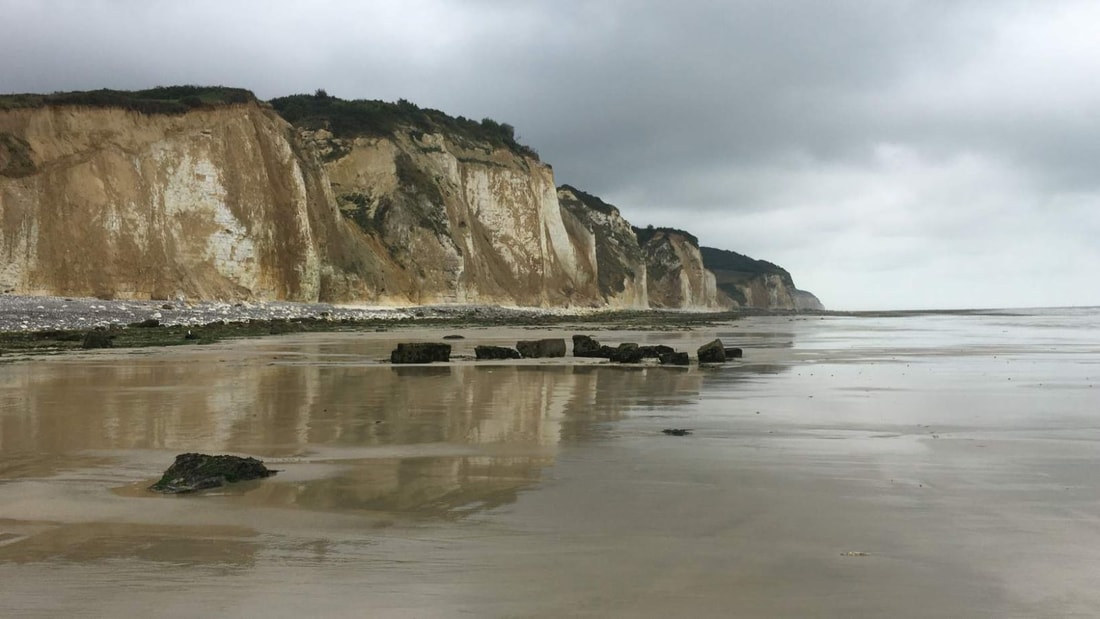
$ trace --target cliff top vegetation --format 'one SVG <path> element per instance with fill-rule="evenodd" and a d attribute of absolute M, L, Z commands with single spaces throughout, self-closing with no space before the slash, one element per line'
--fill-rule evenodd
<path fill-rule="evenodd" d="M 789 273 L 781 267 L 768 261 L 755 259 L 736 252 L 708 247 L 701 247 L 700 250 L 705 268 L 712 270 L 733 271 L 752 274 L 778 274 L 790 279 Z"/>
<path fill-rule="evenodd" d="M 119 108 L 147 114 L 182 114 L 195 109 L 211 108 L 226 105 L 256 102 L 255 96 L 249 90 L 217 86 L 203 86 L 186 85 L 180 86 L 157 87 L 138 91 L 126 91 L 103 89 L 89 91 L 57 92 L 50 94 L 18 94 L 0 95 L 0 109 L 38 108 L 53 106 L 78 106 L 108 108 Z"/>
<path fill-rule="evenodd" d="M 557 189 L 572 192 L 582 204 L 603 214 L 610 215 L 618 214 L 619 210 L 616 207 L 605 202 L 600 198 L 571 186 L 567 184 L 564 184 Z"/>
<path fill-rule="evenodd" d="M 402 128 L 427 133 L 441 133 L 469 141 L 505 148 L 519 155 L 538 159 L 537 151 L 516 141 L 514 126 L 487 118 L 477 121 L 460 116 L 452 117 L 438 110 L 420 107 L 404 99 L 394 103 L 375 100 L 345 100 L 328 95 L 324 90 L 318 90 L 313 95 L 301 94 L 272 99 L 270 103 L 283 118 L 297 127 L 313 130 L 324 129 L 341 138 L 348 138 L 364 136 L 385 137 Z"/>
<path fill-rule="evenodd" d="M 644 245 L 654 238 L 658 233 L 673 234 L 682 236 L 687 239 L 690 243 L 697 247 L 699 247 L 698 238 L 692 234 L 683 230 L 669 227 L 655 227 L 651 225 L 644 228 L 632 227 L 640 245 Z"/>

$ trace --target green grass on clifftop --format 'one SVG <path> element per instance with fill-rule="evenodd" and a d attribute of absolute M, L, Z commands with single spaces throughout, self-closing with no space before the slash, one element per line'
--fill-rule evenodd
<path fill-rule="evenodd" d="M 236 104 L 255 102 L 256 98 L 249 90 L 216 86 L 212 87 L 185 85 L 181 86 L 158 87 L 136 91 L 124 91 L 105 89 L 89 91 L 63 92 L 48 94 L 22 94 L 0 95 L 0 109 L 38 108 L 52 106 L 79 106 L 105 108 L 119 108 L 146 114 L 182 114 L 192 110 Z"/>

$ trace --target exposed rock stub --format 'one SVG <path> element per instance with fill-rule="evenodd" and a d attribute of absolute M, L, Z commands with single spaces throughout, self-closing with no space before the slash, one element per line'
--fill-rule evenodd
<path fill-rule="evenodd" d="M 641 347 L 635 343 L 624 343 L 614 350 L 609 358 L 611 362 L 622 363 L 638 363 L 642 361 L 643 357 L 643 353 Z"/>
<path fill-rule="evenodd" d="M 652 346 L 649 345 L 645 346 L 641 346 L 640 349 L 644 358 L 650 358 L 659 359 L 660 355 L 674 352 L 674 348 L 664 345 L 654 345 Z"/>
<path fill-rule="evenodd" d="M 733 347 L 725 347 L 724 349 L 725 355 L 727 359 L 734 358 L 743 358 L 743 351 L 741 348 Z"/>
<path fill-rule="evenodd" d="M 547 339 L 522 341 L 517 342 L 516 350 L 525 358 L 541 358 L 564 357 L 566 353 L 566 346 L 564 338 L 551 338 Z"/>
<path fill-rule="evenodd" d="M 674 365 L 687 366 L 690 362 L 689 354 L 685 352 L 672 352 L 661 354 L 658 359 L 661 365 Z"/>
<path fill-rule="evenodd" d="M 391 353 L 390 363 L 399 364 L 427 363 L 438 362 L 448 362 L 452 348 L 449 344 L 435 343 L 401 343 Z"/>
<path fill-rule="evenodd" d="M 497 346 L 479 345 L 475 347 L 475 355 L 477 360 L 496 360 L 517 359 L 521 358 L 520 352 L 512 348 Z"/>
<path fill-rule="evenodd" d="M 599 342 L 590 336 L 577 334 L 572 336 L 573 344 L 573 355 L 576 357 L 601 357 L 601 346 Z"/>
<path fill-rule="evenodd" d="M 700 363 L 722 363 L 726 361 L 726 355 L 725 350 L 720 339 L 716 339 L 698 348 L 697 352 Z"/>
<path fill-rule="evenodd" d="M 277 471 L 269 469 L 259 460 L 249 457 L 244 458 L 230 455 L 210 455 L 195 453 L 185 453 L 177 456 L 174 462 L 165 472 L 159 481 L 148 488 L 153 491 L 168 494 L 188 493 L 200 490 L 219 487 L 229 483 L 265 478 L 274 475 Z"/>

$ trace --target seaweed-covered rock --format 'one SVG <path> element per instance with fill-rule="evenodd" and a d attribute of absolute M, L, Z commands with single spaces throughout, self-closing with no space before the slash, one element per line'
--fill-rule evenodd
<path fill-rule="evenodd" d="M 106 330 L 96 329 L 86 333 L 82 342 L 82 348 L 87 349 L 109 348 L 113 347 L 113 335 Z"/>
<path fill-rule="evenodd" d="M 400 343 L 391 353 L 391 363 L 398 364 L 426 363 L 437 362 L 448 362 L 452 346 L 448 344 L 436 343 Z"/>
<path fill-rule="evenodd" d="M 573 335 L 573 355 L 576 357 L 601 357 L 601 346 L 598 341 L 591 337 L 586 335 Z"/>
<path fill-rule="evenodd" d="M 512 348 L 497 346 L 479 345 L 475 347 L 476 360 L 492 360 L 519 359 L 521 356 L 519 352 Z"/>
<path fill-rule="evenodd" d="M 518 341 L 516 348 L 521 355 L 525 358 L 564 357 L 566 352 L 566 347 L 565 340 L 561 338 L 553 338 L 549 339 L 544 339 L 528 341 Z"/>
<path fill-rule="evenodd" d="M 688 352 L 670 352 L 661 354 L 658 359 L 661 365 L 676 365 L 687 366 L 690 362 L 690 358 Z"/>
<path fill-rule="evenodd" d="M 249 457 L 242 457 L 227 455 L 211 455 L 195 453 L 185 453 L 177 456 L 174 462 L 165 472 L 159 481 L 148 488 L 153 491 L 168 494 L 186 493 L 206 489 L 219 487 L 229 483 L 265 478 L 274 475 L 277 471 L 269 469 L 259 460 Z"/>
<path fill-rule="evenodd" d="M 634 343 L 624 343 L 614 350 L 612 354 L 609 358 L 612 362 L 623 363 L 638 363 L 642 361 L 643 357 L 643 353 L 640 347 Z"/>
<path fill-rule="evenodd" d="M 673 348 L 666 345 L 648 345 L 640 347 L 643 358 L 659 358 L 662 354 L 666 354 L 674 352 Z"/>
<path fill-rule="evenodd" d="M 721 363 L 726 361 L 726 355 L 725 350 L 720 339 L 716 339 L 699 348 L 697 352 L 700 363 Z"/>
<path fill-rule="evenodd" d="M 724 349 L 725 355 L 727 359 L 734 358 L 743 358 L 743 351 L 741 348 L 731 347 L 725 347 Z"/>

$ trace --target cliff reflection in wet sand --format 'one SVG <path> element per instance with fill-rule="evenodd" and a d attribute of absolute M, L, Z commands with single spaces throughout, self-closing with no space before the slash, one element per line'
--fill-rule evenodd
<path fill-rule="evenodd" d="M 184 361 L 159 355 L 151 358 L 120 356 L 81 362 L 37 363 L 9 367 L 0 392 L 0 478 L 10 480 L 38 478 L 76 469 L 106 466 L 147 449 L 164 453 L 140 455 L 152 477 L 180 451 L 245 453 L 267 458 L 285 474 L 241 489 L 249 504 L 294 506 L 325 511 L 361 510 L 422 516 L 457 516 L 514 501 L 517 492 L 539 479 L 542 469 L 552 463 L 559 442 L 598 439 L 610 431 L 606 422 L 617 420 L 632 404 L 649 401 L 684 401 L 698 394 L 701 373 L 679 369 L 554 365 L 530 365 L 394 367 L 370 364 L 256 363 L 255 359 L 220 360 L 208 354 Z M 325 464 L 322 475 L 305 470 Z"/>

